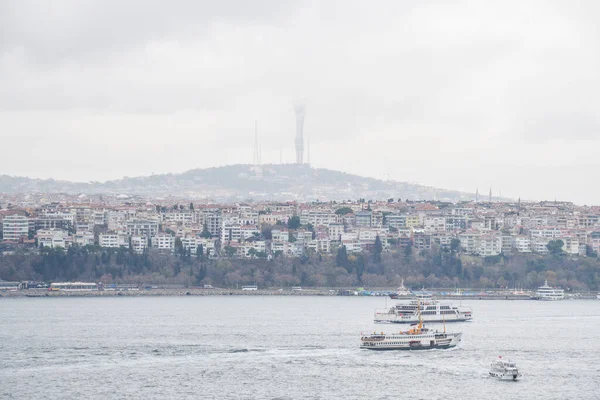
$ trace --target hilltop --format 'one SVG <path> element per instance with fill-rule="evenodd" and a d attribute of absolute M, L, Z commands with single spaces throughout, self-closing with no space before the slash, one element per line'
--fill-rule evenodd
<path fill-rule="evenodd" d="M 319 200 L 324 201 L 362 198 L 371 199 L 398 198 L 416 200 L 429 200 L 434 199 L 453 202 L 474 199 L 473 194 L 424 186 L 417 184 L 393 181 L 385 181 L 322 168 L 313 168 L 307 165 L 289 164 L 277 164 L 257 166 L 240 164 L 206 169 L 195 169 L 176 174 L 162 174 L 138 177 L 129 177 L 103 182 L 73 182 L 50 179 L 44 180 L 0 175 L 0 193 L 30 192 L 63 193 L 150 195 L 156 197 L 172 195 L 219 200 L 297 200 L 302 201 Z"/>

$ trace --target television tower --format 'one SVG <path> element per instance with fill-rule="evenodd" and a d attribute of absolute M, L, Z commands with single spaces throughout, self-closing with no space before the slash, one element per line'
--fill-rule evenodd
<path fill-rule="evenodd" d="M 303 134 L 303 126 L 305 113 L 305 109 L 303 105 L 298 105 L 295 107 L 296 121 L 296 136 L 295 140 L 296 156 L 296 164 L 303 164 L 304 143 Z"/>

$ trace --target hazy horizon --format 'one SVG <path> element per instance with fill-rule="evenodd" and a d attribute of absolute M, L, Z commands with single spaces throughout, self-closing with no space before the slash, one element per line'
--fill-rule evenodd
<path fill-rule="evenodd" d="M 582 204 L 600 204 L 600 190 L 593 182 L 593 172 L 600 164 L 594 153 L 600 142 L 596 109 L 600 80 L 597 76 L 600 38 L 594 18 L 600 5 L 589 0 L 571 4 L 549 1 L 483 3 L 470 0 L 447 4 L 434 1 L 379 2 L 376 7 L 359 1 L 327 2 L 258 1 L 250 3 L 234 0 L 218 2 L 132 0 L 124 2 L 91 0 L 65 0 L 49 3 L 10 0 L 0 3 L 0 142 L 4 150 L 0 159 L 0 174 L 82 182 L 102 181 L 253 162 L 255 119 L 258 127 L 263 163 L 294 162 L 295 104 L 305 103 L 304 137 L 310 140 L 310 165 L 374 178 L 394 180 L 465 192 L 493 192 L 510 198 L 560 199 Z"/>

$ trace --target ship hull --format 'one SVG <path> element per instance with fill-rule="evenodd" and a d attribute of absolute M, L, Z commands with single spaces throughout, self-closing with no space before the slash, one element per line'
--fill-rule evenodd
<path fill-rule="evenodd" d="M 490 377 L 492 377 L 501 380 L 511 380 L 515 381 L 518 380 L 521 376 L 521 374 L 514 374 L 516 375 L 511 374 L 497 373 L 493 372 L 489 372 Z"/>
<path fill-rule="evenodd" d="M 379 348 L 363 347 L 361 346 L 362 349 L 365 349 L 377 351 L 395 351 L 399 350 L 410 351 L 429 350 L 438 349 L 447 349 L 452 348 L 457 346 L 455 345 L 445 345 L 443 346 L 432 346 L 408 347 L 399 347 Z"/>
<path fill-rule="evenodd" d="M 397 318 L 383 319 L 379 319 L 375 318 L 374 323 L 379 324 L 408 324 L 418 322 L 418 318 L 404 319 Z M 440 318 L 432 319 L 424 319 L 424 322 L 431 323 L 441 323 L 462 322 L 471 321 L 472 317 L 470 318 L 464 318 L 444 319 Z"/>

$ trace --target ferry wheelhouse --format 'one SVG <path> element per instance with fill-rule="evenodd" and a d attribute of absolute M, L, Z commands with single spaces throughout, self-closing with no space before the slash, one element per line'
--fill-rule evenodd
<path fill-rule="evenodd" d="M 376 309 L 374 315 L 374 323 L 415 323 L 419 321 L 420 316 L 424 322 L 453 322 L 468 321 L 473 318 L 471 307 L 455 306 L 451 303 L 443 304 L 440 301 L 432 299 L 430 295 L 425 295 L 421 294 L 420 296 L 407 302 L 400 302 L 394 306 L 388 309 Z"/>
<path fill-rule="evenodd" d="M 535 296 L 532 297 L 532 299 L 537 300 L 549 301 L 562 300 L 565 298 L 564 291 L 563 289 L 555 288 L 549 286 L 546 280 L 543 286 L 538 287 Z"/>
<path fill-rule="evenodd" d="M 424 327 L 422 319 L 420 319 L 418 323 L 411 326 L 409 330 L 391 334 L 379 333 L 375 333 L 368 335 L 361 335 L 361 341 L 360 348 L 371 350 L 413 350 L 444 349 L 451 348 L 457 346 L 460 342 L 462 337 L 462 333 L 447 333 L 444 325 L 443 333 L 436 330 L 429 329 Z"/>

